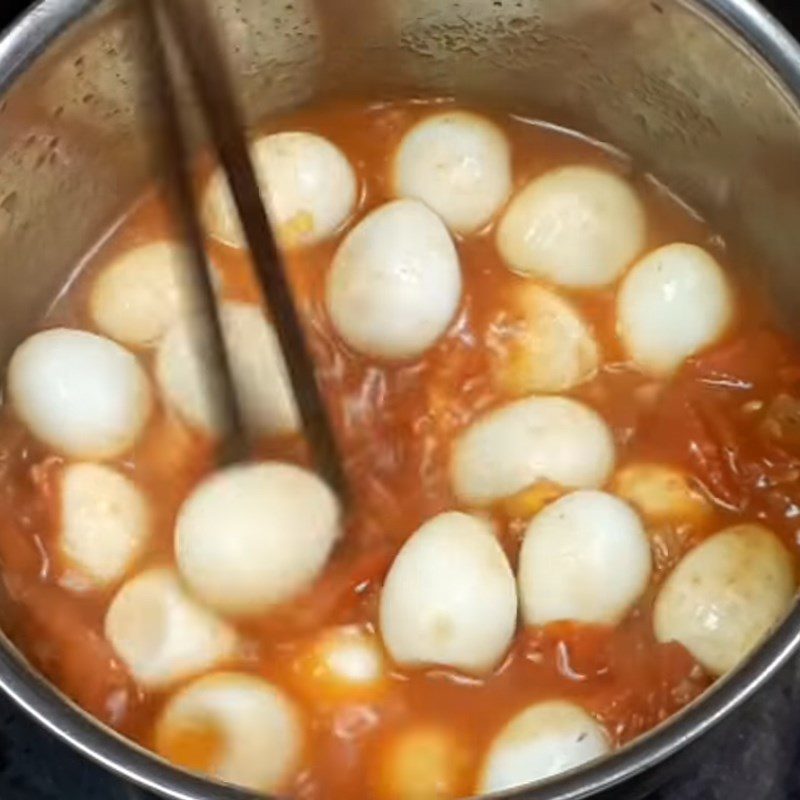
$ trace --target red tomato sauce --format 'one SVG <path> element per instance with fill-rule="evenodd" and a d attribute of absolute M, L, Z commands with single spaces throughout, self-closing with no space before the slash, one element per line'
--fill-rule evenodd
<path fill-rule="evenodd" d="M 453 439 L 483 412 L 510 400 L 493 384 L 486 338 L 510 293 L 523 283 L 500 262 L 491 226 L 480 233 L 456 238 L 464 279 L 463 303 L 447 335 L 420 359 L 404 364 L 378 363 L 350 352 L 334 334 L 323 306 L 324 277 L 341 236 L 287 255 L 290 275 L 346 461 L 354 499 L 342 541 L 317 584 L 289 604 L 239 626 L 248 643 L 244 660 L 234 666 L 272 680 L 295 698 L 307 715 L 308 745 L 293 791 L 304 800 L 382 797 L 387 793 L 378 765 L 383 742 L 410 723 L 437 723 L 453 731 L 466 753 L 455 792 L 471 793 L 478 763 L 491 738 L 513 714 L 538 699 L 576 699 L 606 726 L 616 745 L 628 742 L 696 698 L 712 681 L 681 645 L 655 642 L 650 611 L 658 584 L 684 553 L 708 535 L 731 522 L 764 521 L 797 554 L 800 506 L 800 414 L 791 425 L 800 376 L 800 349 L 774 326 L 766 305 L 739 285 L 736 321 L 723 341 L 691 360 L 668 382 L 646 378 L 629 365 L 614 330 L 614 290 L 560 292 L 576 304 L 597 334 L 604 360 L 598 377 L 569 393 L 599 411 L 614 431 L 618 468 L 643 459 L 685 468 L 714 507 L 701 524 L 663 525 L 650 530 L 657 558 L 651 588 L 621 624 L 614 628 L 565 623 L 520 631 L 502 665 L 484 680 L 468 679 L 446 669 L 408 670 L 392 667 L 386 690 L 357 704 L 329 703 L 304 691 L 297 660 L 321 628 L 340 623 L 375 623 L 380 584 L 401 544 L 424 521 L 439 512 L 459 507 L 449 486 L 448 459 Z M 59 586 L 59 556 L 53 543 L 58 529 L 58 468 L 63 461 L 31 438 L 8 406 L 0 418 L 0 560 L 5 591 L 11 602 L 5 629 L 28 657 L 57 686 L 95 716 L 146 746 L 152 746 L 154 721 L 167 695 L 140 690 L 103 637 L 103 617 L 112 593 L 75 594 Z M 515 190 L 551 167 L 576 163 L 598 165 L 623 173 L 637 189 L 648 213 L 648 249 L 679 240 L 709 248 L 732 277 L 730 253 L 706 225 L 623 157 L 564 131 L 487 111 L 506 132 L 513 148 Z M 341 98 L 268 122 L 261 131 L 310 130 L 329 138 L 347 154 L 359 175 L 360 199 L 355 218 L 393 197 L 388 179 L 391 155 L 403 133 L 435 104 L 428 102 L 374 102 Z M 141 566 L 172 561 L 173 523 L 182 498 L 214 467 L 214 445 L 160 404 L 139 444 L 115 465 L 139 482 L 157 514 L 155 537 Z M 69 292 L 40 327 L 66 324 L 91 329 L 85 296 L 95 274 L 127 248 L 176 233 L 161 193 L 153 188 L 100 247 Z M 209 240 L 208 253 L 221 278 L 223 297 L 260 302 L 246 253 Z M 500 539 L 514 566 L 525 520 L 499 507 L 494 514 Z M 260 442 L 260 455 L 307 464 L 306 448 L 298 436 Z M 197 173 L 200 186 L 210 167 L 202 158 Z M 141 350 L 141 361 L 151 371 L 153 351 Z"/>

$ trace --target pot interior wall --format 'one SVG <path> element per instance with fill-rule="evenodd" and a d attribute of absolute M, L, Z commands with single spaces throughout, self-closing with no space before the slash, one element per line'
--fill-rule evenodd
<path fill-rule="evenodd" d="M 787 319 L 798 319 L 800 278 L 793 262 L 800 240 L 800 128 L 797 109 L 755 55 L 692 6 L 675 0 L 456 0 L 215 0 L 215 9 L 227 42 L 243 105 L 252 120 L 330 92 L 394 93 L 423 92 L 478 100 L 571 127 L 621 148 L 714 223 L 738 247 L 758 256 L 746 259 L 769 284 Z M 150 174 L 149 105 L 141 33 L 131 6 L 106 0 L 65 35 L 9 90 L 0 107 L 0 353 L 5 358 L 80 258 L 134 198 Z"/>

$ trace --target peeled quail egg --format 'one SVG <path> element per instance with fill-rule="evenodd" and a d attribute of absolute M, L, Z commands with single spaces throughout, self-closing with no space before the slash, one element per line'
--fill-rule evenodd
<path fill-rule="evenodd" d="M 25 340 L 14 352 L 8 369 L 8 389 L 15 411 L 35 436 L 61 453 L 78 458 L 103 459 L 120 455 L 135 443 L 150 415 L 152 400 L 150 385 L 146 375 L 135 356 L 113 341 L 85 331 L 63 328 L 56 328 L 37 333 Z"/>
<path fill-rule="evenodd" d="M 494 739 L 483 763 L 477 789 L 481 793 L 496 792 L 544 780 L 570 770 L 608 754 L 611 748 L 606 732 L 584 709 L 574 703 L 562 701 L 550 701 L 532 705 L 513 718 Z"/>
<path fill-rule="evenodd" d="M 162 240 L 137 247 L 124 253 L 104 269 L 93 283 L 89 300 L 89 309 L 93 322 L 102 333 L 120 342 L 134 346 L 150 346 L 155 345 L 173 322 L 189 311 L 191 305 L 188 255 L 185 247 L 177 242 Z"/>
<path fill-rule="evenodd" d="M 344 153 L 326 138 L 307 132 L 282 132 L 260 138 L 251 145 L 250 151 L 263 196 L 282 245 L 288 247 L 310 245 L 332 236 L 344 223 L 352 212 L 357 200 L 357 182 L 353 168 Z M 224 173 L 218 169 L 208 182 L 203 201 L 203 214 L 209 230 L 217 239 L 236 247 L 245 247 L 244 237 Z"/>
<path fill-rule="evenodd" d="M 693 486 L 688 475 L 679 469 L 658 463 L 635 463 L 627 466 L 615 475 L 612 486 L 614 493 L 630 503 L 639 511 L 648 522 L 655 523 L 669 522 L 676 523 L 699 523 L 710 514 L 710 505 L 697 488 Z"/>
<path fill-rule="evenodd" d="M 673 244 L 661 248 L 647 255 L 632 268 L 623 281 L 617 299 L 618 331 L 633 361 L 644 371 L 657 376 L 668 375 L 678 368 L 685 359 L 712 344 L 724 333 L 733 316 L 733 302 L 727 279 L 717 261 L 701 248 L 687 244 Z"/>
<path fill-rule="evenodd" d="M 645 244 L 646 221 L 643 207 L 633 188 L 623 179 L 612 172 L 588 166 L 569 166 L 551 171 L 533 180 L 511 200 L 498 226 L 497 246 L 508 267 L 516 272 L 571 287 L 597 287 L 613 283 L 641 252 Z"/>
<path fill-rule="evenodd" d="M 60 527 L 58 546 L 67 567 L 60 583 L 76 590 L 102 588 L 122 578 L 142 553 L 151 533 L 150 509 L 143 493 L 133 481 L 107 466 L 89 463 L 75 463 L 67 466 L 62 473 L 60 487 Z"/>
<path fill-rule="evenodd" d="M 197 597 L 218 611 L 234 614 L 257 613 L 288 599 L 309 586 L 321 572 L 340 533 L 338 502 L 329 487 L 311 471 L 274 461 L 231 466 L 214 474 L 198 485 L 180 507 L 176 525 L 176 556 L 180 573 Z"/>
<path fill-rule="evenodd" d="M 568 390 L 590 379 L 597 372 L 600 361 L 599 346 L 591 329 L 573 306 L 554 292 L 533 283 L 514 292 L 508 311 L 491 332 L 490 343 L 493 353 L 493 369 L 500 386 L 516 396 L 538 392 L 560 392 Z"/>
<path fill-rule="evenodd" d="M 371 696 L 384 685 L 386 676 L 385 659 L 380 643 L 374 633 L 360 625 L 345 625 L 324 630 L 301 656 L 296 666 L 303 690 L 317 701 L 347 701 Z"/>
<path fill-rule="evenodd" d="M 451 230 L 466 234 L 486 225 L 507 199 L 512 186 L 510 146 L 502 131 L 489 120 L 473 113 L 462 111 L 446 111 L 423 118 L 404 137 L 394 157 L 393 176 L 395 191 L 398 196 L 420 200 L 441 216 Z"/>
<path fill-rule="evenodd" d="M 590 623 L 616 624 L 646 589 L 652 568 L 649 541 L 638 516 L 628 504 L 605 492 L 585 490 L 572 493 L 557 500 L 535 516 L 526 529 L 519 558 L 518 577 L 523 618 L 529 624 L 540 625 L 563 620 L 572 620 Z"/>
<path fill-rule="evenodd" d="M 158 720 L 155 735 L 155 749 L 163 757 L 181 767 L 209 775 L 221 781 L 259 792 L 274 792 L 283 790 L 299 765 L 304 739 L 300 714 L 294 704 L 280 689 L 257 677 L 242 673 L 218 672 L 199 678 L 180 690 L 167 703 Z"/>
<path fill-rule="evenodd" d="M 106 637 L 138 683 L 146 689 L 159 689 L 213 667 L 229 659 L 234 655 L 237 644 L 236 634 L 231 628 L 187 594 L 176 574 L 169 568 L 152 568 L 127 581 L 116 594 L 106 614 L 105 623 Z"/>
<path fill-rule="evenodd" d="M 408 359 L 418 356 L 433 345 L 445 332 L 453 320 L 461 298 L 462 282 L 458 255 L 445 225 L 433 211 L 416 200 L 397 200 L 381 206 L 366 216 L 346 237 L 336 253 L 327 278 L 326 303 L 334 328 L 352 348 L 365 355 L 387 359 Z"/>
<path fill-rule="evenodd" d="M 444 727 L 432 723 L 411 726 L 391 736 L 379 755 L 378 764 L 377 796 L 382 800 L 453 800 L 468 795 L 468 787 L 465 783 L 465 777 L 470 764 L 470 752 L 453 732 Z"/>
<path fill-rule="evenodd" d="M 386 578 L 380 600 L 380 630 L 385 644 L 393 659 L 403 665 L 439 664 L 478 674 L 490 671 L 501 659 L 510 645 L 516 625 L 517 599 L 512 571 L 489 523 L 476 517 L 458 512 L 442 513 L 428 521 L 410 537 L 398 554 Z"/>
<path fill-rule="evenodd" d="M 481 417 L 461 435 L 455 443 L 451 459 L 451 478 L 456 495 L 463 502 L 476 505 L 488 505 L 545 481 L 569 488 L 589 488 L 602 486 L 613 469 L 615 458 L 614 443 L 610 429 L 596 412 L 579 402 L 561 397 L 538 397 L 534 396 L 505 405 Z"/>

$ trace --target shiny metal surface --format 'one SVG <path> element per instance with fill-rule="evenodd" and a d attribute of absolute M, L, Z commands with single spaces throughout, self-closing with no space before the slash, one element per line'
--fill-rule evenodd
<path fill-rule="evenodd" d="M 786 32 L 750 0 L 431 0 L 215 0 L 215 13 L 228 44 L 241 98 L 252 119 L 304 102 L 322 92 L 431 92 L 491 103 L 572 127 L 620 148 L 708 218 L 740 252 L 789 320 L 800 320 L 800 111 L 800 49 Z M 0 41 L 0 359 L 4 359 L 88 250 L 130 204 L 151 176 L 147 145 L 147 113 L 140 88 L 139 33 L 123 2 L 108 0 L 44 0 Z M 619 798 L 639 795 L 661 779 L 654 767 L 670 763 L 769 680 L 800 646 L 800 609 L 795 609 L 777 632 L 743 667 L 669 722 L 596 766 L 506 797 L 569 800 L 598 796 Z M 0 686 L 46 727 L 98 762 L 137 783 L 172 798 L 184 800 L 236 800 L 249 795 L 181 773 L 94 723 L 36 675 L 8 641 L 0 649 Z"/>

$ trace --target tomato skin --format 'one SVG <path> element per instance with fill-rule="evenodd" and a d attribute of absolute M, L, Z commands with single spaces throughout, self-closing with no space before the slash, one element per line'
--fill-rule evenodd
<path fill-rule="evenodd" d="M 554 623 L 542 628 L 529 628 L 522 633 L 515 648 L 515 656 L 533 663 L 554 664 L 561 678 L 573 682 L 575 697 L 604 721 L 617 744 L 623 744 L 651 728 L 701 694 L 710 685 L 711 680 L 682 645 L 675 643 L 657 643 L 653 637 L 644 603 L 617 627 L 564 622 Z"/>
<path fill-rule="evenodd" d="M 639 419 L 626 457 L 636 460 L 662 460 L 688 470 L 715 504 L 719 522 L 745 517 L 764 520 L 786 534 L 786 515 L 800 498 L 797 486 L 800 475 L 800 437 L 795 436 L 796 420 L 800 418 L 800 373 L 795 365 L 800 364 L 800 348 L 783 334 L 757 326 L 755 331 L 747 331 L 687 362 L 671 382 L 662 388 L 654 405 Z M 786 422 L 776 435 L 776 418 L 779 413 Z"/>

